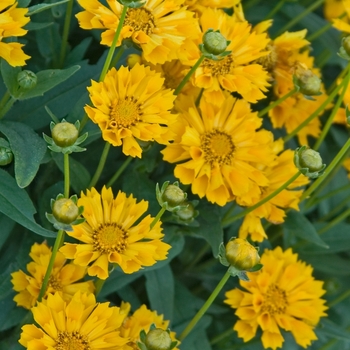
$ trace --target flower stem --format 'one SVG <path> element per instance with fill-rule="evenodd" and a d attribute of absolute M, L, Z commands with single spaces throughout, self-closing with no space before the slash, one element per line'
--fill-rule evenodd
<path fill-rule="evenodd" d="M 160 219 L 166 210 L 166 209 L 162 207 L 156 216 L 153 220 L 150 226 L 150 230 L 151 228 L 152 230 L 155 225 Z"/>
<path fill-rule="evenodd" d="M 342 86 L 344 82 L 343 80 L 332 92 L 324 102 L 306 119 L 296 128 L 291 132 L 283 138 L 284 143 L 285 143 L 291 139 L 301 130 L 309 123 L 320 114 L 333 99 L 337 94 L 342 87 Z"/>
<path fill-rule="evenodd" d="M 69 154 L 64 154 L 64 194 L 65 198 L 69 198 L 70 181 L 70 177 L 69 158 Z"/>
<path fill-rule="evenodd" d="M 8 101 L 10 100 L 11 96 L 8 90 L 7 90 L 3 96 L 0 102 L 0 111 L 2 111 L 2 110 Z"/>
<path fill-rule="evenodd" d="M 108 154 L 111 146 L 109 142 L 106 142 L 98 166 L 94 175 L 90 182 L 89 187 L 90 188 L 95 186 L 99 179 L 102 172 L 107 159 Z"/>
<path fill-rule="evenodd" d="M 106 187 L 111 187 L 113 184 L 120 176 L 127 167 L 129 164 L 133 159 L 133 157 L 128 156 L 122 165 L 117 171 L 114 175 L 107 183 Z"/>
<path fill-rule="evenodd" d="M 314 202 L 313 200 L 313 205 L 315 205 L 335 195 L 339 193 L 341 193 L 345 191 L 350 188 L 350 184 L 348 184 L 343 186 L 342 186 L 332 191 L 331 191 L 324 195 L 320 197 L 315 198 Z"/>
<path fill-rule="evenodd" d="M 111 64 L 111 63 L 116 46 L 117 43 L 122 29 L 125 18 L 128 8 L 127 6 L 124 6 L 122 11 L 117 29 L 112 43 L 110 48 L 105 62 L 99 79 L 100 82 L 103 81 L 106 74 Z"/>
<path fill-rule="evenodd" d="M 348 84 L 349 86 L 350 76 L 350 70 L 348 70 L 348 72 L 344 80 L 345 80 L 343 85 L 342 83 L 342 91 L 339 97 L 338 98 L 336 103 L 332 110 L 332 111 L 324 127 L 323 127 L 321 135 L 318 138 L 314 146 L 313 147 L 314 150 L 318 150 L 320 146 L 328 132 L 333 122 L 333 120 L 342 102 L 343 102 L 344 96 L 347 90 Z"/>
<path fill-rule="evenodd" d="M 62 68 L 64 66 L 64 62 L 66 54 L 66 48 L 67 50 L 69 31 L 72 13 L 73 4 L 73 0 L 70 0 L 67 4 L 65 19 L 65 20 L 62 37 L 62 41 L 60 55 L 59 66 Z"/>
<path fill-rule="evenodd" d="M 285 183 L 280 187 L 270 194 L 254 205 L 249 207 L 232 217 L 222 221 L 222 227 L 226 227 L 242 217 L 243 217 L 259 207 L 264 204 L 270 200 L 285 189 L 301 175 L 300 171 L 299 171 L 294 175 Z"/>
<path fill-rule="evenodd" d="M 329 308 L 331 308 L 336 305 L 340 302 L 344 300 L 350 296 L 350 289 L 347 290 L 334 300 L 328 303 Z"/>
<path fill-rule="evenodd" d="M 282 27 L 276 36 L 278 36 L 288 30 L 296 24 L 303 18 L 309 14 L 311 12 L 317 8 L 322 5 L 322 3 L 326 0 L 318 0 L 311 4 L 311 5 L 298 15 L 289 21 L 284 27 Z"/>
<path fill-rule="evenodd" d="M 210 340 L 210 344 L 213 345 L 230 336 L 232 336 L 233 330 L 233 328 L 231 327 L 222 333 L 216 336 L 212 339 Z"/>
<path fill-rule="evenodd" d="M 319 220 L 323 221 L 326 221 L 331 218 L 339 211 L 348 204 L 349 200 L 348 196 L 347 198 L 346 196 L 342 201 L 333 208 L 332 209 L 331 211 L 327 212 L 328 213 Z M 315 204 L 317 204 L 316 202 Z"/>
<path fill-rule="evenodd" d="M 212 304 L 217 296 L 224 286 L 230 277 L 230 275 L 228 271 L 227 271 L 212 293 L 204 304 L 194 317 L 186 327 L 179 337 L 178 339 L 181 341 L 188 335 Z"/>
<path fill-rule="evenodd" d="M 320 235 L 327 231 L 336 225 L 341 222 L 345 219 L 350 215 L 350 209 L 348 209 L 340 215 L 334 219 L 326 225 L 320 229 L 318 230 L 318 234 Z"/>
<path fill-rule="evenodd" d="M 11 96 L 10 97 L 9 101 L 8 99 L 4 106 L 0 111 L 0 118 L 1 120 L 10 109 L 16 100 L 16 99 Z"/>
<path fill-rule="evenodd" d="M 284 4 L 285 1 L 284 0 L 280 0 L 264 18 L 263 20 L 271 19 L 281 8 Z"/>
<path fill-rule="evenodd" d="M 197 61 L 194 65 L 186 75 L 181 82 L 177 88 L 175 89 L 174 94 L 177 95 L 180 93 L 188 81 L 191 76 L 200 65 L 203 61 L 205 58 L 205 56 L 203 54 Z"/>
<path fill-rule="evenodd" d="M 116 67 L 117 64 L 120 58 L 123 54 L 125 50 L 124 46 L 122 44 L 119 48 L 118 52 L 116 54 L 113 58 L 113 59 L 110 64 L 109 68 Z"/>
<path fill-rule="evenodd" d="M 293 89 L 283 96 L 269 105 L 258 113 L 258 117 L 262 117 L 266 114 L 272 109 L 280 104 L 295 93 L 297 92 L 297 89 L 295 88 Z"/>

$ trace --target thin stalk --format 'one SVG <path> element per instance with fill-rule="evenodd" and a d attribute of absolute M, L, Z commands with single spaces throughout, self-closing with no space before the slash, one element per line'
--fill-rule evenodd
<path fill-rule="evenodd" d="M 230 275 L 228 271 L 227 271 L 212 293 L 204 304 L 194 317 L 186 327 L 179 337 L 178 339 L 181 341 L 188 335 L 212 304 L 217 296 L 224 286 L 230 277 Z"/>
<path fill-rule="evenodd" d="M 273 18 L 273 17 L 281 8 L 284 4 L 284 0 L 280 0 L 270 12 L 265 16 L 263 20 L 265 20 Z"/>
<path fill-rule="evenodd" d="M 162 207 L 156 216 L 153 220 L 150 226 L 150 229 L 154 229 L 153 228 L 160 219 L 166 210 L 166 209 Z"/>
<path fill-rule="evenodd" d="M 326 107 L 334 98 L 338 93 L 341 88 L 342 88 L 344 81 L 342 81 L 332 92 L 328 97 L 311 115 L 296 128 L 290 133 L 283 138 L 284 143 L 285 143 L 291 139 L 301 130 L 309 123 L 321 113 Z"/>
<path fill-rule="evenodd" d="M 125 50 L 124 46 L 122 44 L 119 48 L 118 52 L 116 54 L 113 58 L 113 59 L 110 64 L 109 69 L 113 67 L 117 67 L 116 66 L 119 60 L 123 54 Z"/>
<path fill-rule="evenodd" d="M 305 191 L 304 192 L 300 198 L 300 202 L 302 201 L 309 196 L 326 180 L 329 175 L 341 160 L 343 156 L 347 153 L 350 147 L 350 137 L 348 140 L 332 161 L 328 167 L 326 169 L 323 175 L 323 176 L 320 177 Z"/>
<path fill-rule="evenodd" d="M 197 61 L 187 74 L 183 79 L 177 88 L 175 89 L 174 94 L 177 95 L 179 94 L 185 85 L 188 81 L 191 76 L 200 65 L 203 61 L 205 58 L 205 56 L 203 54 Z"/>
<path fill-rule="evenodd" d="M 120 176 L 127 167 L 129 164 L 134 158 L 128 156 L 122 165 L 117 171 L 114 175 L 107 183 L 106 187 L 111 187 L 113 184 Z"/>
<path fill-rule="evenodd" d="M 347 73 L 348 70 L 350 66 L 349 63 L 339 74 L 337 78 L 333 80 L 332 84 L 330 86 L 327 91 L 327 94 L 330 94 L 338 84 L 339 79 L 340 80 L 343 80 L 343 78 Z"/>
<path fill-rule="evenodd" d="M 69 198 L 70 181 L 70 177 L 69 158 L 69 154 L 64 154 L 64 194 L 65 198 Z"/>
<path fill-rule="evenodd" d="M 124 6 L 122 11 L 117 29 L 110 48 L 105 62 L 99 79 L 100 83 L 104 78 L 111 64 L 111 63 L 114 53 L 123 25 L 128 8 L 127 6 Z"/>
<path fill-rule="evenodd" d="M 285 189 L 301 175 L 300 171 L 299 171 L 294 175 L 285 183 L 269 195 L 264 198 L 253 206 L 249 207 L 232 217 L 224 221 L 222 221 L 222 227 L 226 227 L 234 222 L 239 219 L 243 217 L 262 205 L 266 203 L 274 197 Z"/>
<path fill-rule="evenodd" d="M 110 149 L 110 145 L 111 146 L 109 142 L 106 142 L 101 156 L 100 161 L 93 177 L 90 182 L 89 187 L 90 188 L 95 186 L 99 179 L 105 165 L 108 155 Z"/>
<path fill-rule="evenodd" d="M 10 109 L 13 105 L 16 100 L 16 99 L 11 96 L 9 100 L 8 100 L 4 106 L 0 111 L 0 119 L 2 119 Z"/>
<path fill-rule="evenodd" d="M 337 217 L 330 222 L 319 230 L 318 229 L 318 234 L 320 235 L 324 233 L 336 225 L 341 222 L 345 219 L 350 215 L 350 209 L 347 210 Z"/>
<path fill-rule="evenodd" d="M 331 302 L 328 303 L 329 308 L 331 308 L 336 305 L 350 296 L 350 289 L 348 290 L 341 294 L 341 295 Z"/>
<path fill-rule="evenodd" d="M 348 189 L 350 189 L 350 184 L 349 184 L 342 186 L 332 191 L 331 191 L 324 195 L 320 197 L 315 198 L 314 202 L 313 200 L 313 205 L 315 205 L 337 194 L 347 190 Z"/>
<path fill-rule="evenodd" d="M 224 215 L 221 221 L 222 222 L 226 221 L 229 218 L 236 207 L 237 203 L 236 205 L 236 202 L 232 202 L 230 207 Z"/>
<path fill-rule="evenodd" d="M 328 132 L 330 128 L 333 123 L 333 120 L 342 102 L 343 102 L 344 96 L 347 90 L 348 84 L 349 86 L 350 76 L 350 70 L 348 70 L 348 72 L 344 80 L 345 80 L 343 86 L 342 91 L 339 97 L 338 98 L 336 103 L 332 110 L 332 111 L 325 125 L 322 130 L 321 134 L 318 138 L 314 146 L 313 147 L 314 150 L 318 150 L 320 146 Z"/>
<path fill-rule="evenodd" d="M 210 340 L 210 344 L 213 345 L 219 342 L 224 339 L 229 338 L 227 337 L 232 336 L 233 330 L 233 328 L 231 327 L 222 333 Z"/>
<path fill-rule="evenodd" d="M 11 96 L 8 90 L 7 90 L 0 101 L 0 111 L 1 111 L 9 100 L 10 100 Z"/>
<path fill-rule="evenodd" d="M 348 204 L 350 198 L 346 197 L 329 212 L 319 220 L 324 221 L 326 221 L 331 218 L 340 210 Z"/>
<path fill-rule="evenodd" d="M 65 19 L 62 37 L 62 41 L 60 55 L 59 66 L 62 68 L 64 64 L 68 42 L 69 31 L 72 13 L 73 5 L 73 0 L 70 0 L 67 4 Z"/>
<path fill-rule="evenodd" d="M 326 0 L 320 0 L 316 1 L 307 8 L 297 16 L 292 19 L 280 30 L 276 36 L 278 36 L 285 32 L 295 25 L 296 24 L 303 18 L 309 14 L 311 12 L 317 8 L 322 5 L 322 3 Z"/>
<path fill-rule="evenodd" d="M 295 88 L 293 89 L 283 96 L 269 105 L 258 113 L 258 117 L 262 117 L 266 114 L 272 109 L 280 104 L 295 93 L 297 92 L 297 89 Z"/>

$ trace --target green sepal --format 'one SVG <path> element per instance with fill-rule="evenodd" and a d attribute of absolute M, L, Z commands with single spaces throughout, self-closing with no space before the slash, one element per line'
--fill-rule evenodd
<path fill-rule="evenodd" d="M 162 186 L 160 190 L 159 185 L 159 183 L 156 184 L 156 197 L 159 204 L 162 208 L 170 212 L 174 212 L 183 209 L 187 208 L 188 204 L 183 205 L 183 204 L 175 206 L 171 206 L 168 202 L 163 200 L 163 195 L 170 183 L 170 181 L 165 181 Z M 175 181 L 172 185 L 179 187 L 179 182 Z M 187 195 L 188 194 L 184 192 L 184 201 L 186 201 Z"/>
<path fill-rule="evenodd" d="M 226 249 L 224 243 L 222 242 L 219 247 L 219 252 L 218 257 L 221 264 L 225 266 L 230 266 L 230 265 L 226 257 Z"/>
<path fill-rule="evenodd" d="M 246 271 L 251 272 L 256 272 L 262 269 L 263 265 L 262 264 L 258 264 L 256 265 L 252 268 Z"/>
<path fill-rule="evenodd" d="M 296 149 L 294 155 L 294 163 L 295 165 L 302 174 L 312 179 L 315 179 L 323 175 L 326 167 L 326 164 L 323 164 L 320 170 L 312 172 L 309 168 L 305 167 L 303 167 L 300 163 L 300 157 L 303 151 L 306 151 L 304 150 L 309 149 L 309 147 L 304 145 Z"/>
<path fill-rule="evenodd" d="M 146 1 L 141 2 L 143 1 L 131 0 L 116 0 L 121 4 L 129 8 L 139 8 L 145 5 Z"/>
<path fill-rule="evenodd" d="M 344 59 L 348 61 L 350 61 L 350 56 L 346 53 L 345 49 L 341 46 L 338 53 L 336 54 L 339 56 Z"/>
<path fill-rule="evenodd" d="M 208 59 L 216 61 L 222 60 L 225 57 L 232 53 L 232 51 L 224 51 L 223 53 L 216 55 L 215 55 L 211 53 L 206 50 L 203 43 L 201 43 L 200 45 L 199 43 L 199 48 L 203 56 Z"/>

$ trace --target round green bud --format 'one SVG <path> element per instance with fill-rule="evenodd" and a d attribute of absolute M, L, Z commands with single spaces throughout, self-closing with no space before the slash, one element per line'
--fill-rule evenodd
<path fill-rule="evenodd" d="M 218 31 L 213 31 L 209 30 L 204 34 L 203 38 L 203 42 L 205 50 L 208 52 L 215 55 L 218 55 L 224 52 L 225 52 L 228 43 L 224 36 Z"/>
<path fill-rule="evenodd" d="M 296 79 L 296 84 L 299 88 L 299 92 L 307 96 L 321 95 L 320 94 L 321 84 L 322 82 L 320 78 L 316 75 L 309 69 L 307 67 L 305 64 L 298 62 L 295 67 L 294 71 Z"/>
<path fill-rule="evenodd" d="M 322 170 L 324 166 L 322 162 L 322 159 L 319 153 L 320 152 L 315 151 L 311 149 L 306 149 L 301 153 L 300 158 L 300 166 L 303 168 L 308 168 L 310 172 L 316 172 Z"/>
<path fill-rule="evenodd" d="M 164 192 L 162 196 L 162 201 L 167 202 L 169 206 L 174 207 L 182 204 L 186 198 L 185 192 L 177 186 L 175 185 L 169 184 L 171 185 L 168 185 Z"/>
<path fill-rule="evenodd" d="M 79 135 L 79 132 L 75 125 L 67 122 L 63 122 L 55 125 L 52 130 L 52 138 L 57 146 L 64 147 L 68 147 L 73 145 L 77 139 Z"/>
<path fill-rule="evenodd" d="M 350 56 L 350 36 L 349 36 L 342 38 L 342 46 L 346 53 Z"/>
<path fill-rule="evenodd" d="M 62 198 L 55 201 L 52 208 L 52 213 L 56 220 L 62 223 L 66 224 L 70 224 L 76 220 L 79 215 L 79 209 L 77 205 L 70 199 L 64 198 Z"/>
<path fill-rule="evenodd" d="M 260 262 L 260 257 L 256 248 L 250 244 L 246 239 L 237 238 L 228 242 L 226 246 L 226 258 L 230 265 L 234 266 L 238 270 L 244 271 L 248 270 L 252 268 Z"/>
<path fill-rule="evenodd" d="M 192 203 L 184 203 L 184 205 L 187 204 L 187 207 L 183 208 L 180 209 L 176 211 L 176 215 L 182 220 L 184 221 L 188 221 L 192 219 L 196 216 L 196 211 Z"/>
<path fill-rule="evenodd" d="M 147 335 L 145 340 L 145 344 L 148 350 L 168 350 L 170 349 L 172 344 L 172 340 L 168 332 L 167 331 L 162 329 L 156 328 L 157 329 L 150 330 Z"/>
<path fill-rule="evenodd" d="M 19 72 L 17 76 L 17 81 L 20 87 L 21 87 L 28 90 L 33 88 L 36 86 L 37 82 L 37 77 L 35 73 L 31 71 L 27 70 L 22 70 L 24 71 Z"/>
<path fill-rule="evenodd" d="M 10 164 L 13 160 L 13 155 L 12 150 L 6 147 L 0 147 L 0 166 L 4 166 Z"/>

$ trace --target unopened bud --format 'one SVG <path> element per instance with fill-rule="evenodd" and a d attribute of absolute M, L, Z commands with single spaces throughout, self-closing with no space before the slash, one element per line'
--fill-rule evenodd
<path fill-rule="evenodd" d="M 141 64 L 142 63 L 142 59 L 140 55 L 136 54 L 130 54 L 129 56 L 128 54 L 127 60 L 127 64 L 129 68 L 133 68 L 137 63 Z"/>
<path fill-rule="evenodd" d="M 213 55 L 218 55 L 224 52 L 225 52 L 226 49 L 229 43 L 222 34 L 218 31 L 214 31 L 210 28 L 204 35 L 203 37 L 203 41 L 204 47 L 208 53 L 215 54 Z"/>
<path fill-rule="evenodd" d="M 35 73 L 31 71 L 27 70 L 22 70 L 24 71 L 19 72 L 17 76 L 17 81 L 20 87 L 27 90 L 31 89 L 35 87 L 37 83 L 37 77 Z"/>
<path fill-rule="evenodd" d="M 348 56 L 350 56 L 350 36 L 349 36 L 342 38 L 342 46 Z"/>
<path fill-rule="evenodd" d="M 307 96 L 311 96 L 320 95 L 321 83 L 321 79 L 316 75 L 302 63 L 298 63 L 295 68 L 294 74 L 295 74 L 294 82 L 296 86 L 299 90 L 299 92 Z"/>
<path fill-rule="evenodd" d="M 301 173 L 310 178 L 316 178 L 322 175 L 324 170 L 326 166 L 323 162 L 321 157 L 318 152 L 313 150 L 306 146 L 301 147 L 296 149 L 294 156 L 294 163 Z"/>
<path fill-rule="evenodd" d="M 255 266 L 260 263 L 260 257 L 256 248 L 250 244 L 247 240 L 239 238 L 235 238 L 227 243 L 226 248 L 226 258 L 229 264 L 233 266 L 237 269 L 242 271 L 246 271 L 251 269 Z"/>
<path fill-rule="evenodd" d="M 4 166 L 10 164 L 13 160 L 13 154 L 10 148 L 4 147 L 0 147 L 0 166 Z"/>
<path fill-rule="evenodd" d="M 67 122 L 60 122 L 62 123 L 58 123 L 53 127 L 52 132 L 52 138 L 56 145 L 62 147 L 68 147 L 73 145 L 77 139 L 79 135 L 79 132 L 75 125 Z"/>
<path fill-rule="evenodd" d="M 177 216 L 181 219 L 179 220 L 186 221 L 184 222 L 190 221 L 195 218 L 198 214 L 198 211 L 196 211 L 192 203 L 188 202 L 187 205 L 187 207 L 182 208 L 175 212 L 176 216 Z"/>
<path fill-rule="evenodd" d="M 179 187 L 175 185 L 168 185 L 164 192 L 162 196 L 163 201 L 168 203 L 170 206 L 174 207 L 179 205 L 183 203 L 186 197 L 184 191 Z"/>
<path fill-rule="evenodd" d="M 146 346 L 148 350 L 170 350 L 172 347 L 172 340 L 170 336 L 168 331 L 162 329 L 156 328 L 157 329 L 150 330 L 146 336 L 145 343 Z"/>
<path fill-rule="evenodd" d="M 76 220 L 80 214 L 79 208 L 78 207 L 73 201 L 73 200 L 66 198 L 62 198 L 55 201 L 52 208 L 52 213 L 56 220 L 65 224 L 70 224 Z"/>

